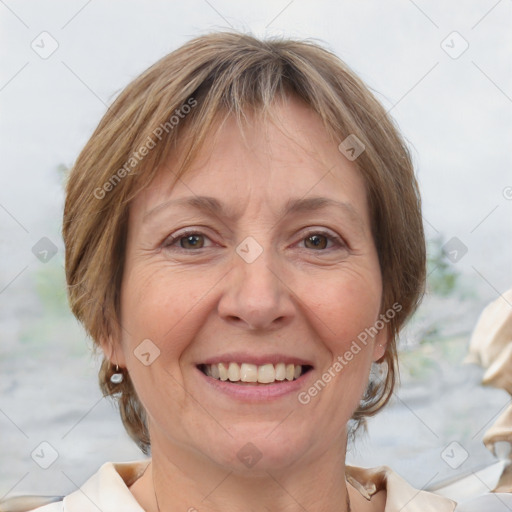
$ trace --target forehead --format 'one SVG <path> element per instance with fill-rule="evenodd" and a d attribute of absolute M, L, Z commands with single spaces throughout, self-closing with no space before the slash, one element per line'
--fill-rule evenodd
<path fill-rule="evenodd" d="M 327 132 L 318 114 L 299 100 L 288 98 L 284 101 L 275 104 L 268 115 L 248 114 L 242 124 L 232 115 L 220 120 L 206 139 L 195 158 L 180 178 L 176 180 L 176 172 L 180 166 L 183 155 L 179 146 L 160 169 L 150 186 L 135 198 L 131 210 L 144 218 L 170 201 L 198 196 L 215 196 L 228 206 L 241 209 L 249 200 L 258 201 L 277 211 L 283 203 L 289 203 L 291 198 L 297 199 L 312 196 L 353 203 L 364 221 L 368 221 L 368 215 L 364 180 L 356 165 L 345 158 L 338 149 L 338 142 Z"/>

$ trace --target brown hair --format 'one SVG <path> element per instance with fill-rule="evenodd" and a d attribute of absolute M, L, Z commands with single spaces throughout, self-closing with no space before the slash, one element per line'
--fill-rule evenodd
<path fill-rule="evenodd" d="M 372 381 L 353 419 L 360 421 L 376 412 L 387 403 L 393 391 L 397 374 L 396 335 L 422 298 L 425 276 L 425 246 L 419 193 L 408 149 L 387 113 L 360 79 L 334 54 L 311 42 L 275 39 L 262 41 L 245 34 L 222 32 L 198 37 L 163 58 L 139 76 L 124 89 L 108 110 L 79 156 L 68 177 L 64 214 L 63 233 L 66 251 L 66 273 L 71 309 L 95 342 L 120 332 L 122 328 L 118 321 L 120 309 L 119 296 L 123 272 L 128 213 L 131 200 L 152 181 L 159 167 L 180 142 L 184 157 L 176 178 L 184 172 L 221 114 L 243 118 L 248 111 L 267 112 L 275 99 L 293 94 L 303 100 L 320 116 L 327 130 L 337 143 L 354 134 L 366 148 L 355 161 L 365 180 L 372 224 L 372 231 L 378 253 L 383 282 L 382 313 L 398 303 L 401 309 L 389 321 L 390 341 L 382 361 L 387 369 L 384 378 Z M 122 384 L 113 385 L 109 379 L 115 369 L 104 357 L 99 375 L 100 385 L 105 395 L 117 395 L 124 427 L 146 454 L 150 444 L 144 409 L 126 372 Z M 184 137 L 184 127 L 195 137 Z"/>

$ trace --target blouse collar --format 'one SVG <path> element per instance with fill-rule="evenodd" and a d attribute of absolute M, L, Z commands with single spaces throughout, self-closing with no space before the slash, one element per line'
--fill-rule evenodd
<path fill-rule="evenodd" d="M 134 462 L 120 463 L 106 463 L 78 490 L 64 498 L 64 512 L 99 510 L 106 512 L 145 512 L 128 489 L 143 473 L 151 460 Z M 454 512 L 456 504 L 452 500 L 427 492 L 415 489 L 389 468 L 385 466 L 369 469 L 346 466 L 347 481 L 364 497 L 368 500 L 380 490 L 386 490 L 386 499 L 385 512 Z"/>
<path fill-rule="evenodd" d="M 385 512 L 453 512 L 456 506 L 455 502 L 447 498 L 428 492 L 414 488 L 396 473 L 386 466 L 382 466 L 369 469 L 351 466 L 346 466 L 347 481 L 364 497 L 369 501 L 373 495 L 382 490 L 386 491 L 386 499 Z"/>

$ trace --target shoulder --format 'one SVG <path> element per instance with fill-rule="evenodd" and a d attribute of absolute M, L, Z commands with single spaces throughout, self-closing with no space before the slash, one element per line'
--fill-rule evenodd
<path fill-rule="evenodd" d="M 108 462 L 102 465 L 97 472 L 90 477 L 78 490 L 64 497 L 25 496 L 8 499 L 0 502 L 0 512 L 96 512 L 100 510 L 104 512 L 117 512 L 120 508 L 125 512 L 143 512 L 143 510 L 130 492 L 129 486 L 139 478 L 148 465 L 149 460 L 123 463 L 116 463 Z"/>
<path fill-rule="evenodd" d="M 458 512 L 455 502 L 447 498 L 425 491 L 416 489 L 388 467 L 384 466 L 373 468 L 363 468 L 351 466 L 347 466 L 347 479 L 367 500 L 371 501 L 372 497 L 380 491 L 385 491 L 386 495 L 385 512 Z"/>
<path fill-rule="evenodd" d="M 61 500 L 44 505 L 34 509 L 28 509 L 32 512 L 63 512 L 64 510 L 63 498 L 59 499 Z"/>

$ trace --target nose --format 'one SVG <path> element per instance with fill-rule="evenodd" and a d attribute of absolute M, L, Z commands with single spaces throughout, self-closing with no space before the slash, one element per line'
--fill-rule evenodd
<path fill-rule="evenodd" d="M 227 274 L 222 295 L 218 305 L 218 313 L 222 319 L 238 327 L 253 331 L 265 331 L 278 329 L 288 324 L 295 314 L 295 309 L 292 292 L 286 283 L 287 279 L 282 268 L 276 258 L 265 250 L 256 260 L 249 263 L 237 254 L 234 255 L 232 271 Z"/>

